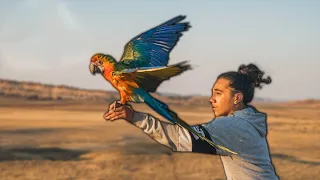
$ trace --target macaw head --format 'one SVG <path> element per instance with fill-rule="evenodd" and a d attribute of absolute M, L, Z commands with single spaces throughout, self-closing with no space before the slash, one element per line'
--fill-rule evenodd
<path fill-rule="evenodd" d="M 112 56 L 100 53 L 96 53 L 98 54 L 94 54 L 91 58 L 90 67 L 89 65 L 90 71 L 94 76 L 97 72 L 98 73 L 104 74 L 103 73 L 107 68 L 114 67 L 114 66 L 116 63 L 116 61 Z"/>

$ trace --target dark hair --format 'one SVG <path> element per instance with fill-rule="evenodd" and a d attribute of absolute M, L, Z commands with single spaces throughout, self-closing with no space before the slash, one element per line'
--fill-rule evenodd
<path fill-rule="evenodd" d="M 269 84 L 271 83 L 271 79 L 269 76 L 265 79 L 263 79 L 264 72 L 259 69 L 256 65 L 252 64 L 247 65 L 247 66 L 242 64 L 238 69 L 238 72 L 232 71 L 220 74 L 217 79 L 223 78 L 228 80 L 230 81 L 230 85 L 229 86 L 233 88 L 237 91 L 242 93 L 243 95 L 243 100 L 244 104 L 250 103 L 252 100 L 254 96 L 254 91 L 255 87 L 262 88 L 261 83 Z"/>

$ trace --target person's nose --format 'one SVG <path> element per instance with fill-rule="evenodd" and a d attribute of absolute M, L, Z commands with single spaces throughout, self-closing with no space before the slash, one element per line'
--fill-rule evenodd
<path fill-rule="evenodd" d="M 208 100 L 212 103 L 216 102 L 215 101 L 213 96 Z"/>

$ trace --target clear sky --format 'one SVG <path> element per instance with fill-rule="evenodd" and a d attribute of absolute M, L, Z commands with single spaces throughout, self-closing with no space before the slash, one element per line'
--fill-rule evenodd
<path fill-rule="evenodd" d="M 266 86 L 261 90 L 256 90 L 256 96 L 281 100 L 293 99 L 320 98 L 320 33 L 320 1 L 278 1 L 274 0 L 262 1 L 201 1 L 163 0 L 159 1 L 145 0 L 136 1 L 126 0 L 109 1 L 95 0 L 0 0 L 0 78 L 31 81 L 54 84 L 63 84 L 82 88 L 95 89 L 114 90 L 112 86 L 100 76 L 91 76 L 89 69 L 89 60 L 94 53 L 99 52 L 113 55 L 117 60 L 121 57 L 125 44 L 135 36 L 178 15 L 187 15 L 186 21 L 191 23 L 192 28 L 183 35 L 177 45 L 170 54 L 169 65 L 188 59 L 195 67 L 193 70 L 171 79 L 160 86 L 157 91 L 171 93 L 211 95 L 211 88 L 217 76 L 224 71 L 237 70 L 240 64 L 256 63 L 268 75 L 273 79 L 272 84 Z"/>

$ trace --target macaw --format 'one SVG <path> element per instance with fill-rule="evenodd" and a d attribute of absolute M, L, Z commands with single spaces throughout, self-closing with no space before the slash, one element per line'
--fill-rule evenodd
<path fill-rule="evenodd" d="M 182 32 L 186 31 L 191 27 L 188 22 L 180 23 L 187 16 L 182 16 L 180 15 L 144 32 L 133 38 L 126 44 L 121 58 L 118 62 L 110 55 L 101 53 L 97 53 L 92 56 L 89 68 L 92 74 L 101 73 L 105 79 L 111 83 L 113 87 L 119 91 L 120 95 L 120 101 L 116 101 L 122 105 L 128 102 L 145 103 L 151 108 L 168 120 L 185 128 L 192 132 L 212 145 L 219 146 L 204 137 L 179 118 L 166 104 L 156 99 L 148 93 L 155 92 L 158 87 L 162 82 L 193 68 L 185 61 L 172 65 L 168 66 L 169 54 L 176 45 L 182 35 Z"/>

